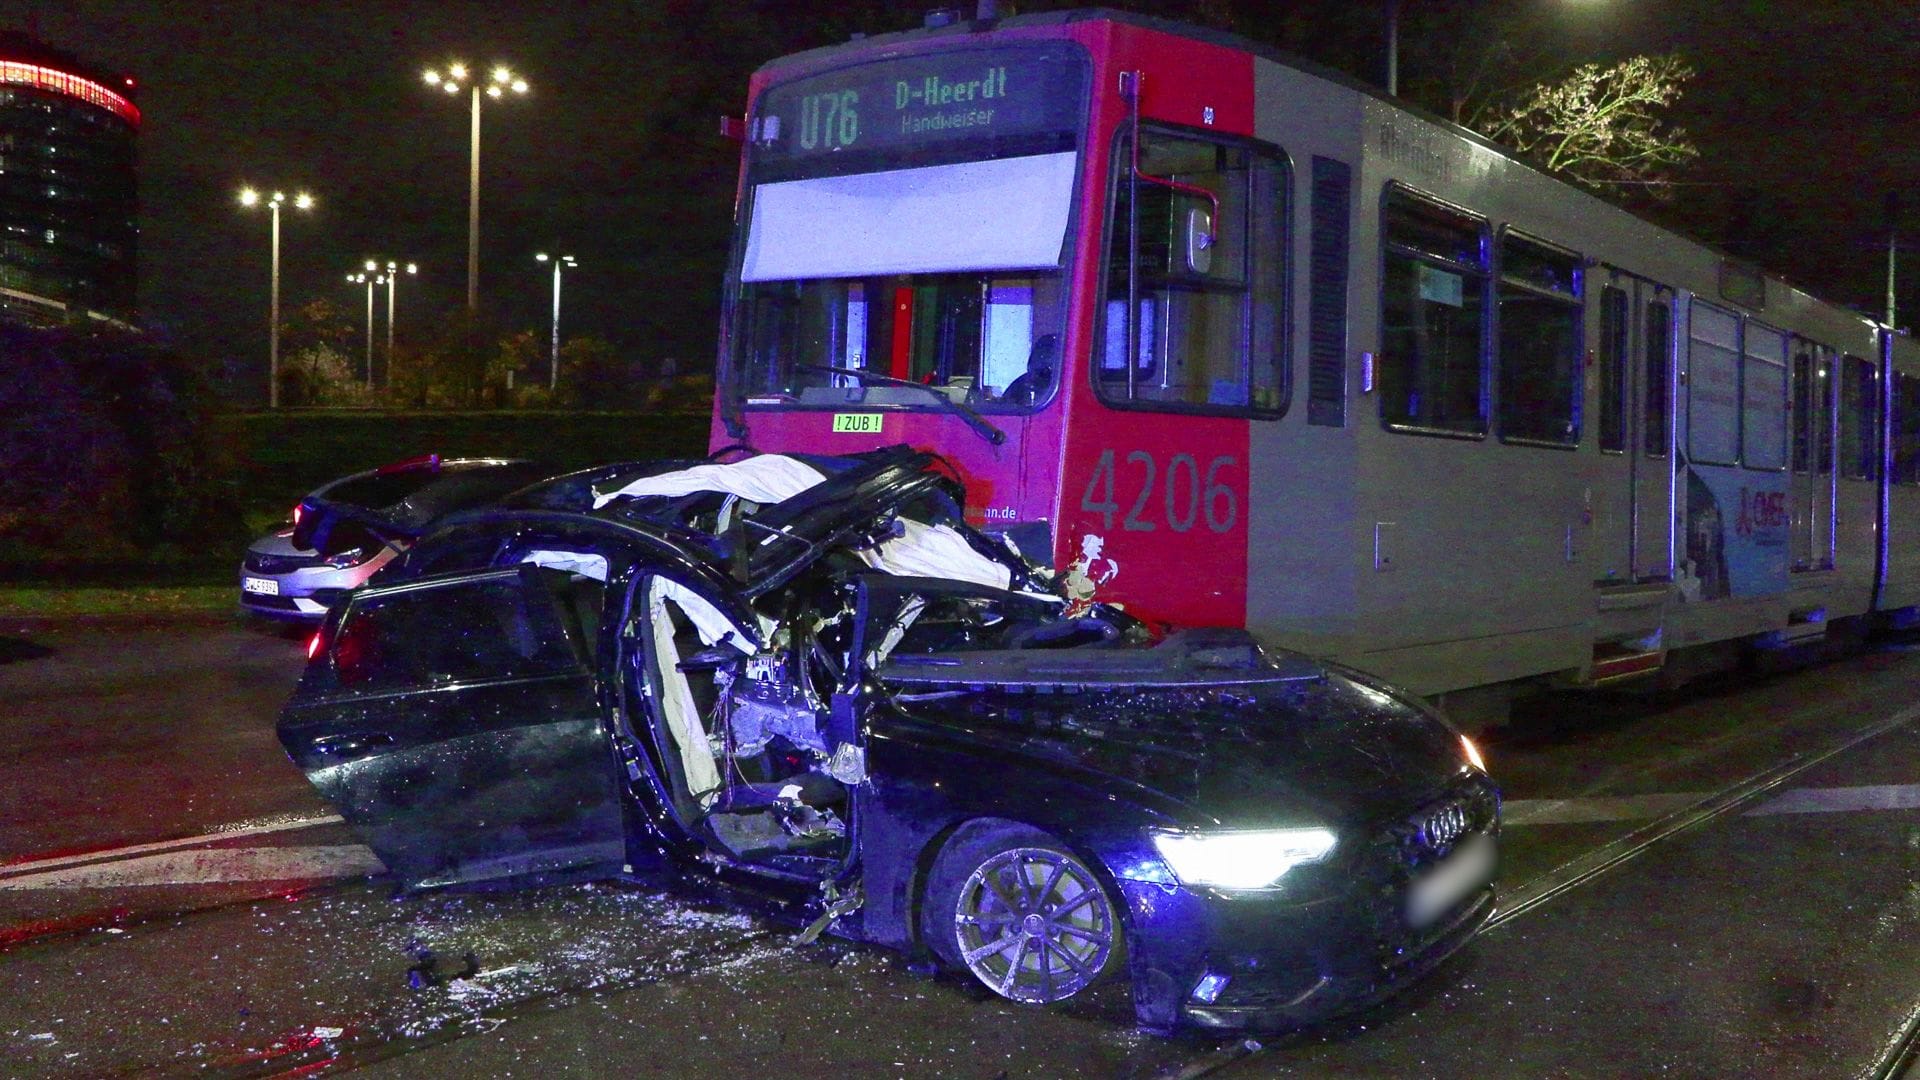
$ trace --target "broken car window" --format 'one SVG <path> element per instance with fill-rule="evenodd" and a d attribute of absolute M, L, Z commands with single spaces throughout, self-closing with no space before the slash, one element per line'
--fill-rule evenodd
<path fill-rule="evenodd" d="M 333 644 L 334 667 L 341 684 L 364 691 L 400 690 L 427 685 L 512 679 L 574 672 L 580 666 L 552 600 L 544 591 L 532 591 L 521 578 L 493 576 L 374 596 L 354 603 Z"/>

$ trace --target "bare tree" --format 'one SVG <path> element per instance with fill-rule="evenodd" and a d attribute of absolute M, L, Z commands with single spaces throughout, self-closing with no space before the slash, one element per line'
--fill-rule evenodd
<path fill-rule="evenodd" d="M 1684 129 L 1668 122 L 1667 114 L 1695 72 L 1678 54 L 1633 57 L 1612 65 L 1584 64 L 1562 78 L 1540 83 L 1489 111 L 1479 130 L 1550 172 L 1560 173 L 1586 186 L 1607 190 L 1624 185 L 1638 186 L 1655 198 L 1667 197 L 1674 173 L 1699 155 Z"/>

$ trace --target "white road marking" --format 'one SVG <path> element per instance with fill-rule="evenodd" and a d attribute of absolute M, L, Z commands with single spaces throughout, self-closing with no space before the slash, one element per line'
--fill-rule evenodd
<path fill-rule="evenodd" d="M 73 866 L 0 880 L 0 890 L 67 889 L 170 885 L 195 885 L 261 881 L 310 881 L 380 873 L 385 868 L 368 848 L 358 845 L 305 847 L 229 848 L 166 852 L 82 866 Z"/>
<path fill-rule="evenodd" d="M 272 834 L 343 823 L 339 814 L 277 817 L 230 823 L 198 836 L 23 862 L 0 868 L 0 890 L 92 888 L 333 879 L 380 873 L 384 868 L 372 851 L 362 845 L 181 850 L 246 836 Z M 1503 824 L 1510 827 L 1645 820 L 1685 810 L 1710 797 L 1710 793 L 1684 792 L 1560 799 L 1507 800 L 1502 807 Z M 1920 784 L 1791 789 L 1743 813 L 1747 816 L 1920 809 Z"/>
<path fill-rule="evenodd" d="M 1502 824 L 1509 827 L 1623 821 L 1652 819 L 1689 808 L 1710 797 L 1710 792 L 1690 792 L 1560 799 L 1506 800 L 1502 808 Z M 1791 789 L 1744 812 L 1743 816 L 1920 809 L 1920 784 Z"/>
<path fill-rule="evenodd" d="M 1896 810 L 1920 808 L 1920 784 L 1873 785 L 1819 789 L 1799 789 L 1791 790 L 1747 812 L 1747 816 L 1840 812 L 1867 810 Z"/>
<path fill-rule="evenodd" d="M 1519 826 L 1637 820 L 1655 818 L 1691 806 L 1707 797 L 1706 793 L 1655 794 L 1564 799 L 1508 800 L 1503 803 L 1501 818 L 1504 826 Z"/>
<path fill-rule="evenodd" d="M 0 883 L 15 876 L 66 866 L 121 859 L 138 854 L 196 846 L 237 837 L 295 830 L 342 823 L 344 819 L 336 814 L 284 817 L 219 826 L 213 832 L 197 836 L 23 862 L 0 867 Z"/>

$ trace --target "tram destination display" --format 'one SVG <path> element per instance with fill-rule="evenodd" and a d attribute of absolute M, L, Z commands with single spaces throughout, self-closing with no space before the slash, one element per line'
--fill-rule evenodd
<path fill-rule="evenodd" d="M 1076 52 L 1061 48 L 1016 47 L 897 59 L 846 68 L 774 86 L 763 93 L 752 130 L 756 161 L 761 163 L 814 161 L 833 155 L 921 157 L 926 150 L 942 156 L 963 144 L 992 143 L 983 156 L 1053 150 L 1071 146 L 1083 115 L 1087 63 Z"/>

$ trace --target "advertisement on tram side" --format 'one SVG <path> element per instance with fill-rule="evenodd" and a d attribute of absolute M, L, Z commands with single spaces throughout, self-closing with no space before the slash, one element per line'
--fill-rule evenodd
<path fill-rule="evenodd" d="M 1789 517 L 1786 475 L 1735 469 L 1688 467 L 1685 484 L 1687 516 L 1684 559 L 1678 581 L 1681 598 L 1689 602 L 1747 596 L 1778 594 L 1787 589 L 1789 570 Z"/>

